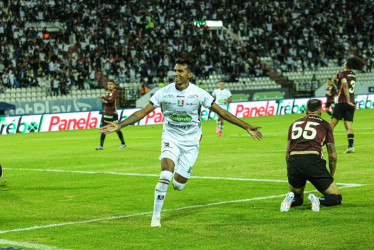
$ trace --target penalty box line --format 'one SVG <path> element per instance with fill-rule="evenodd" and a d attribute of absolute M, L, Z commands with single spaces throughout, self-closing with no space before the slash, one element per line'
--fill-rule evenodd
<path fill-rule="evenodd" d="M 154 177 L 158 177 L 160 176 L 156 174 L 152 174 L 130 173 L 108 172 L 91 171 L 69 170 L 47 169 L 35 169 L 15 168 L 3 168 L 4 170 L 27 171 L 51 172 L 68 173 L 94 174 L 120 175 L 123 176 L 135 176 Z M 221 180 L 244 181 L 267 182 L 289 183 L 288 182 L 287 180 L 282 180 L 262 179 L 244 178 L 222 177 L 197 176 L 191 176 L 190 179 L 206 179 Z M 345 183 L 337 183 L 337 185 L 347 186 L 350 187 L 354 187 L 365 186 L 365 184 Z"/>
<path fill-rule="evenodd" d="M 35 226 L 26 228 L 22 228 L 7 230 L 0 231 L 0 234 L 5 234 L 5 233 L 25 231 L 36 230 L 46 228 L 58 227 L 62 226 L 82 224 L 90 223 L 95 222 L 105 221 L 121 219 L 134 217 L 153 214 L 153 212 L 141 212 L 143 213 L 138 213 L 127 215 L 107 217 L 105 218 L 100 218 L 88 220 L 73 222 L 59 223 L 40 226 Z M 229 204 L 236 203 L 247 202 L 252 201 L 269 199 L 283 197 L 287 195 L 287 193 L 284 194 L 271 196 L 250 198 L 238 200 L 226 201 L 197 205 L 187 206 L 178 208 L 161 210 L 163 212 L 167 212 L 178 211 L 188 209 L 200 208 L 212 206 Z M 351 186 L 340 187 L 342 188 L 357 187 L 355 185 Z M 303 193 L 311 193 L 316 191 L 306 191 Z"/>

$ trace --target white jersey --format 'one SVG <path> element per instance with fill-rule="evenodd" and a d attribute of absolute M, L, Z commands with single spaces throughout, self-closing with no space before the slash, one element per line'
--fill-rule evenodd
<path fill-rule="evenodd" d="M 193 84 L 190 83 L 188 87 L 181 91 L 176 89 L 174 82 L 157 91 L 150 99 L 149 101 L 155 108 L 160 107 L 164 118 L 162 140 L 169 140 L 181 145 L 195 145 L 199 144 L 202 134 L 201 107 L 210 108 L 213 103 L 214 98 L 209 93 Z"/>
<path fill-rule="evenodd" d="M 229 90 L 225 89 L 221 90 L 219 89 L 215 89 L 212 94 L 213 97 L 215 97 L 215 103 L 216 103 L 222 108 L 226 110 L 227 110 L 228 106 L 228 103 L 224 100 L 226 100 L 232 96 L 231 92 Z"/>

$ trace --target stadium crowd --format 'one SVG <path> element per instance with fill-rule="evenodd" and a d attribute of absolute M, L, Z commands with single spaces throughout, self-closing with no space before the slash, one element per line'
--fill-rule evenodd
<path fill-rule="evenodd" d="M 49 0 L 43 1 L 33 0 L 15 1 L 5 0 L 0 2 L 0 67 L 1 83 L 6 87 L 44 86 L 53 89 L 54 94 L 67 93 L 73 84 L 80 89 L 102 87 L 105 77 L 113 76 L 121 83 L 135 82 L 153 84 L 162 79 L 172 78 L 173 62 L 179 57 L 192 59 L 197 67 L 195 72 L 198 77 L 206 77 L 213 71 L 225 75 L 232 80 L 242 74 L 250 76 L 263 76 L 266 70 L 259 58 L 264 55 L 272 58 L 274 70 L 281 71 L 318 70 L 318 66 L 327 65 L 329 60 L 339 58 L 338 63 L 343 64 L 345 58 L 353 54 L 366 58 L 368 63 L 366 70 L 371 70 L 374 47 L 374 22 L 373 16 L 374 2 L 370 0 L 275 1 L 207 0 L 203 1 L 185 0 L 131 0 L 127 1 L 111 0 Z M 207 27 L 200 27 L 193 25 L 195 20 L 222 20 L 224 25 L 230 32 L 219 30 L 210 31 Z M 52 22 L 62 24 L 60 30 L 54 32 L 33 29 L 31 23 Z"/>

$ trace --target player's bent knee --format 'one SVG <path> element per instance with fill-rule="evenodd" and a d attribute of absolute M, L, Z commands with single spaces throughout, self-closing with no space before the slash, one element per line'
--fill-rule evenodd
<path fill-rule="evenodd" d="M 181 183 L 177 182 L 174 178 L 173 180 L 173 185 L 174 189 L 178 191 L 182 191 L 186 185 L 186 183 Z"/>
<path fill-rule="evenodd" d="M 320 202 L 321 205 L 328 206 L 334 206 L 342 204 L 342 196 L 340 195 L 332 194 L 328 194 L 330 195 L 326 195 L 323 197 L 319 198 Z"/>

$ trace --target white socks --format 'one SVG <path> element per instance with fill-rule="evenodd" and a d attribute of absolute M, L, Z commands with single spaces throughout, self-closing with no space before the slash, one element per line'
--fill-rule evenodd
<path fill-rule="evenodd" d="M 156 218 L 161 218 L 161 211 L 163 206 L 167 191 L 169 185 L 173 176 L 173 173 L 169 171 L 162 171 L 160 175 L 160 178 L 156 186 L 155 191 L 154 208 L 153 213 L 152 220 Z"/>

